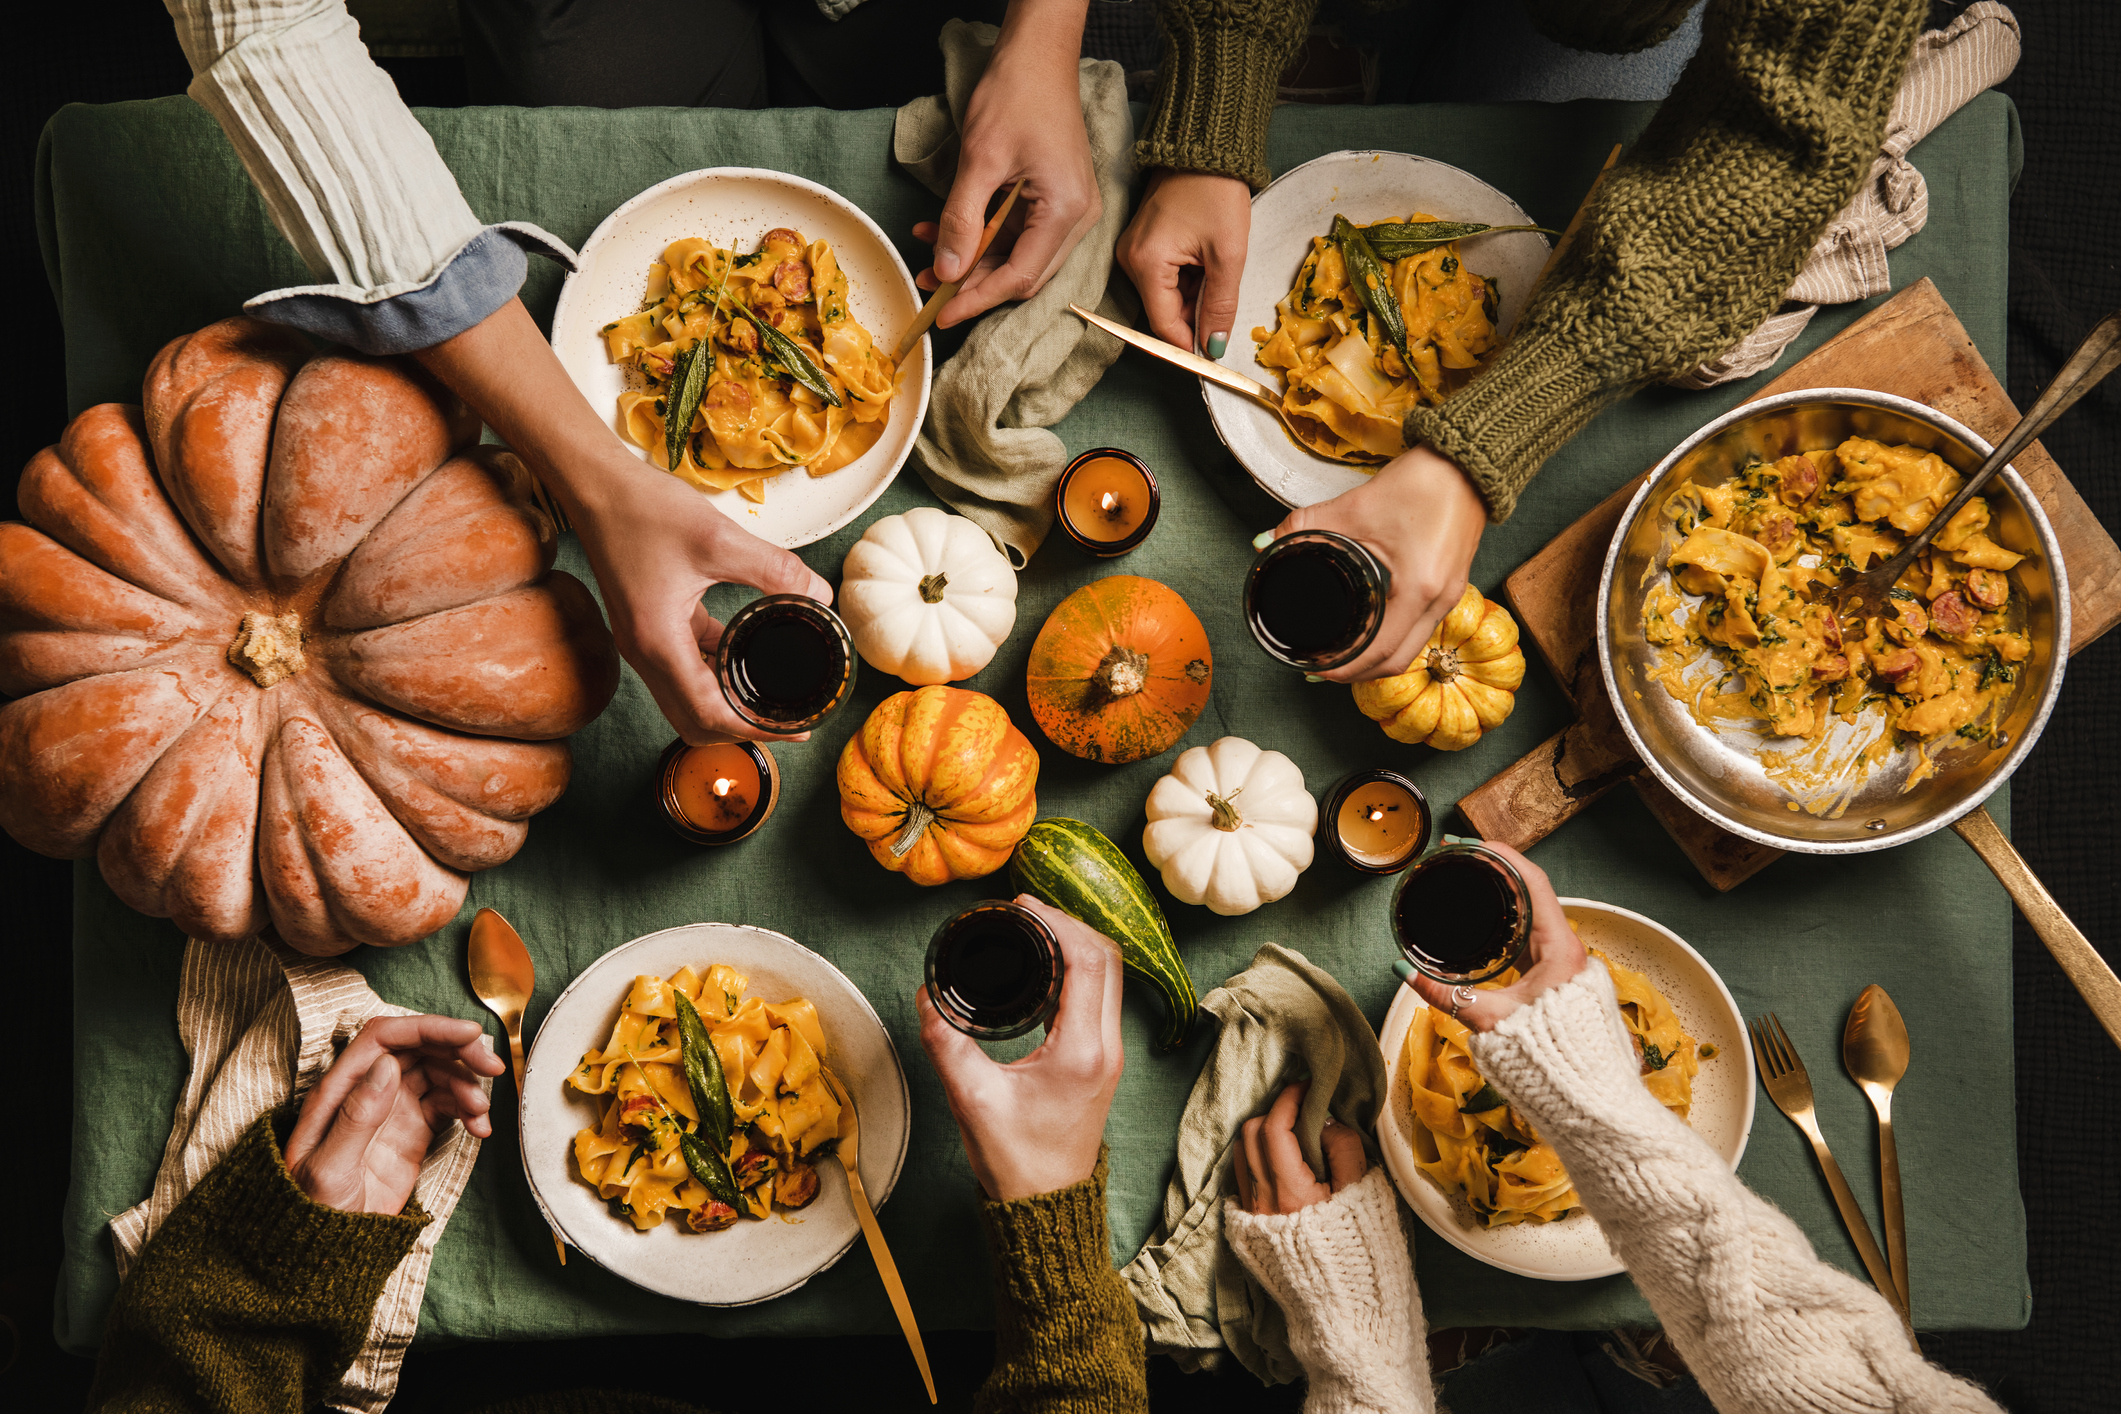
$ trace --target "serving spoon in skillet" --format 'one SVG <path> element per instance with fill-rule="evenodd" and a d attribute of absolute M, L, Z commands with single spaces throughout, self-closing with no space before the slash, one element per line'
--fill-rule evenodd
<path fill-rule="evenodd" d="M 1890 591 L 1910 565 L 1951 520 L 2008 463 L 2069 408 L 2121 364 L 2121 311 L 2115 312 L 2094 327 L 2032 407 L 1995 448 L 1960 490 L 1896 556 L 1869 568 L 1839 587 L 1837 611 L 1842 618 L 1883 614 Z"/>

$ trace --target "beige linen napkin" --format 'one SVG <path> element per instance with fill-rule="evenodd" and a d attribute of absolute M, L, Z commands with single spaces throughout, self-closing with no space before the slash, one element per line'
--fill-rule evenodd
<path fill-rule="evenodd" d="M 1286 1383 L 1302 1377 L 1302 1367 L 1290 1350 L 1284 1315 L 1229 1248 L 1222 1231 L 1223 1197 L 1234 1192 L 1233 1151 L 1242 1122 L 1265 1111 L 1286 1084 L 1307 1074 L 1313 1082 L 1298 1115 L 1298 1140 L 1315 1171 L 1324 1172 L 1318 1136 L 1329 1113 L 1363 1132 L 1375 1163 L 1374 1124 L 1385 1094 L 1385 1069 L 1375 1032 L 1343 987 L 1301 954 L 1270 943 L 1259 950 L 1248 968 L 1208 994 L 1200 1005 L 1223 1023 L 1216 1051 L 1196 1083 L 1180 1122 L 1176 1168 L 1165 1197 L 1162 1218 L 1142 1250 L 1121 1272 L 1145 1323 L 1149 1352 L 1167 1354 L 1188 1371 L 1217 1368 L 1228 1352 L 1265 1383 Z"/>
<path fill-rule="evenodd" d="M 163 1221 L 260 1115 L 306 1094 L 344 1046 L 371 1016 L 416 1014 L 383 1002 L 355 970 L 254 938 L 230 946 L 188 940 L 177 1002 L 179 1032 L 192 1064 L 150 1197 L 112 1219 L 111 1230 L 121 1280 Z M 424 1161 L 413 1198 L 432 1219 L 384 1287 L 366 1343 L 325 1399 L 331 1408 L 366 1414 L 382 1412 L 395 1393 L 404 1352 L 414 1332 L 434 1249 L 471 1174 L 481 1143 L 454 1121 Z"/>
<path fill-rule="evenodd" d="M 1045 429 L 1068 413 L 1091 389 L 1125 346 L 1066 311 L 1075 302 L 1130 324 L 1137 313 L 1130 285 L 1114 271 L 1113 250 L 1127 219 L 1133 133 L 1123 70 L 1109 61 L 1083 60 L 1079 72 L 1081 101 L 1103 214 L 1043 289 L 1027 301 L 988 312 L 935 378 L 928 413 L 914 455 L 923 478 L 938 498 L 991 533 L 1017 568 L 1023 567 L 1051 528 L 1053 490 L 1068 457 L 1059 437 Z M 959 122 L 985 68 L 998 32 L 993 26 L 952 20 L 941 31 L 948 95 L 921 98 L 897 110 L 893 155 L 913 176 L 939 195 L 947 195 L 959 156 Z"/>
<path fill-rule="evenodd" d="M 1774 365 L 1822 305 L 1852 302 L 1892 290 L 1887 253 L 1924 228 L 1929 211 L 1925 178 L 1906 158 L 1909 150 L 1972 98 L 2009 75 L 2019 59 L 2019 23 L 2004 4 L 1980 0 L 1943 29 L 1926 32 L 1915 44 L 1904 83 L 1890 113 L 1883 148 L 1862 188 L 1822 234 L 1781 308 L 1728 353 L 1670 381 L 1676 387 L 1701 389 L 1746 377 Z"/>

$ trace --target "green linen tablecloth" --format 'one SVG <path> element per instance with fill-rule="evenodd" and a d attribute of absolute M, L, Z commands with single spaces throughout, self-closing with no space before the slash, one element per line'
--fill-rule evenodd
<path fill-rule="evenodd" d="M 1706 954 L 1749 1014 L 1778 1010 L 1816 1075 L 1822 1123 L 1865 1209 L 1877 1211 L 1871 1115 L 1835 1060 L 1841 1020 L 1863 984 L 1883 983 L 1909 1019 L 1915 1062 L 1897 1101 L 1916 1314 L 1928 1328 L 2022 1326 L 2030 1306 L 2014 1140 L 2010 905 L 1987 872 L 1948 834 L 1879 855 L 1786 858 L 1727 897 L 1711 892 L 1630 792 L 1618 792 L 1534 852 L 1561 892 L 1607 900 L 1661 920 Z M 488 1021 L 465 984 L 461 948 L 473 910 L 491 904 L 521 925 L 539 969 L 531 1027 L 572 976 L 609 949 L 650 931 L 699 919 L 747 922 L 783 931 L 833 959 L 871 998 L 895 1038 L 913 1091 L 915 1128 L 907 1167 L 881 1217 L 923 1324 L 985 1327 L 992 1313 L 972 1183 L 939 1088 L 917 1042 L 913 1000 L 926 936 L 945 914 L 994 890 L 977 881 L 926 892 L 878 868 L 838 819 L 832 772 L 838 749 L 897 681 L 865 670 L 856 700 L 806 745 L 779 749 L 787 797 L 768 826 L 739 847 L 701 851 L 673 837 L 653 811 L 649 775 L 670 731 L 630 672 L 605 716 L 576 738 L 574 783 L 511 864 L 475 877 L 460 919 L 421 946 L 349 956 L 390 1002 Z M 1032 633 L 1062 595 L 1115 568 L 1168 582 L 1200 613 L 1219 655 L 1212 702 L 1184 746 L 1235 733 L 1291 755 L 1315 791 L 1355 766 L 1390 765 L 1412 774 L 1440 810 L 1562 725 L 1567 707 L 1543 668 L 1533 667 L 1509 723 L 1459 755 L 1393 744 L 1355 711 L 1344 688 L 1308 684 L 1255 650 L 1238 616 L 1236 590 L 1251 538 L 1280 515 L 1217 442 L 1191 380 L 1130 354 L 1057 430 L 1071 450 L 1119 444 L 1148 459 L 1164 486 L 1163 519 L 1148 544 L 1117 565 L 1091 561 L 1054 536 L 1022 577 L 1019 631 L 970 686 L 994 695 L 1029 728 L 1022 673 Z M 136 398 L 148 359 L 169 338 L 232 313 L 254 292 L 306 280 L 213 123 L 187 99 L 63 109 L 39 154 L 40 234 L 64 316 L 70 408 Z M 530 219 L 578 245 L 619 202 L 671 174 L 720 164 L 782 167 L 847 194 L 921 264 L 910 228 L 936 201 L 891 165 L 891 113 L 463 109 L 420 114 L 482 219 Z M 182 940 L 172 926 L 129 913 L 85 863 L 77 872 L 71 1172 L 56 1331 L 70 1350 L 93 1349 L 116 1284 L 106 1222 L 148 1192 L 186 1065 L 172 1015 Z M 646 1294 L 584 1261 L 560 1269 L 524 1187 L 513 1122 L 504 1116 L 436 1255 L 421 1339 L 516 1339 L 685 1330 L 725 1336 L 891 1330 L 894 1322 L 872 1267 L 859 1250 L 794 1295 L 742 1311 L 693 1308 Z M 1609 147 L 1640 132 L 1649 104 L 1280 108 L 1270 134 L 1275 171 L 1342 147 L 1395 148 L 1459 164 L 1513 195 L 1543 224 L 1564 225 Z M 2002 368 L 2008 193 L 2020 162 L 2015 111 L 2004 97 L 1982 96 L 1914 151 L 1932 197 L 1929 228 L 1893 256 L 1896 281 L 1934 278 L 1994 368 Z M 1269 939 L 1296 946 L 1336 974 L 1374 1021 L 1392 997 L 1385 881 L 1319 863 L 1285 901 L 1238 919 L 1163 900 L 1202 991 L 1236 971 Z M 1609 413 L 1550 463 L 1511 522 L 1487 535 L 1474 576 L 1488 590 L 1555 533 L 1753 385 L 1699 394 L 1652 391 Z M 1109 1121 L 1113 1259 L 1127 1260 L 1151 1227 L 1174 1151 L 1175 1122 L 1213 1039 L 1204 1030 L 1177 1056 L 1154 1053 L 1146 1004 L 1129 1001 L 1127 1071 Z M 1416 1261 L 1431 1325 L 1497 1324 L 1587 1328 L 1650 1318 L 1626 1277 L 1570 1285 L 1522 1279 L 1480 1265 L 1421 1230 Z M 1800 1135 L 1762 1099 L 1741 1174 L 1804 1226 L 1827 1259 L 1861 1272 Z M 1042 742 L 1041 810 L 1092 821 L 1139 858 L 1143 799 L 1175 753 L 1116 769 L 1076 760 Z M 828 579 L 869 519 L 929 501 L 909 473 L 862 520 L 803 552 Z M 525 298 L 548 317 L 561 275 L 535 261 Z M 1823 312 L 1792 357 L 1813 348 L 1861 311 Z M 749 594 L 717 589 L 709 605 L 724 614 Z M 590 578 L 571 540 L 561 564 Z"/>

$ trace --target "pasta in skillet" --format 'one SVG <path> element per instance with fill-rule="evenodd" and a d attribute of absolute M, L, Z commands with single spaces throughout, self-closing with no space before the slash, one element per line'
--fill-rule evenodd
<path fill-rule="evenodd" d="M 764 503 L 767 481 L 794 466 L 821 477 L 854 461 L 878 442 L 888 421 L 897 365 L 850 312 L 848 279 L 827 241 L 808 242 L 789 228 L 774 228 L 748 256 L 691 237 L 672 243 L 650 274 L 647 307 L 603 327 L 608 356 L 638 373 L 643 386 L 621 393 L 617 410 L 626 437 L 648 450 L 651 461 L 705 491 L 735 490 L 747 500 Z M 703 344 L 709 361 L 701 378 L 687 380 L 688 362 Z M 672 456 L 671 417 L 686 416 Z"/>
<path fill-rule="evenodd" d="M 1253 329 L 1259 363 L 1284 377 L 1283 405 L 1297 439 L 1312 451 L 1345 463 L 1381 463 L 1406 450 L 1401 424 L 1416 406 L 1440 404 L 1471 378 L 1497 343 L 1498 296 L 1494 281 L 1464 268 L 1456 239 L 1439 243 L 1406 236 L 1405 232 L 1430 228 L 1435 218 L 1417 212 L 1406 223 L 1386 222 L 1358 228 L 1336 216 L 1333 236 L 1316 236 L 1289 293 L 1277 306 L 1277 327 Z M 1369 295 L 1351 268 L 1351 263 L 1375 262 Z"/>
<path fill-rule="evenodd" d="M 1405 1042 L 1403 1068 L 1409 1080 L 1412 1141 L 1417 1167 L 1447 1192 L 1462 1196 L 1487 1228 L 1561 1219 L 1581 1205 L 1556 1151 L 1478 1074 L 1467 1048 L 1468 1027 L 1430 1006 L 1418 1010 Z M 1667 1000 L 1641 975 L 1618 965 L 1593 948 L 1611 973 L 1624 1022 L 1640 1057 L 1643 1082 L 1655 1098 L 1685 1120 L 1690 1112 L 1693 1080 L 1701 1064 L 1700 1046 L 1681 1027 Z M 1518 979 L 1514 968 L 1481 987 L 1502 987 Z"/>
<path fill-rule="evenodd" d="M 714 964 L 702 975 L 687 965 L 667 978 L 636 976 L 606 1047 L 586 1053 L 567 1083 L 578 1092 L 606 1097 L 598 1124 L 575 1135 L 574 1152 L 580 1176 L 639 1230 L 654 1228 L 675 1212 L 696 1233 L 724 1229 L 743 1217 L 762 1219 L 776 1206 L 797 1210 L 813 1200 L 820 1184 L 813 1164 L 839 1136 L 840 1104 L 821 1073 L 828 1047 L 814 1005 L 801 997 L 777 1004 L 742 996 L 748 980 L 725 964 Z M 699 1053 L 705 1086 L 688 1077 L 683 1006 L 693 1007 L 708 1051 Z"/>

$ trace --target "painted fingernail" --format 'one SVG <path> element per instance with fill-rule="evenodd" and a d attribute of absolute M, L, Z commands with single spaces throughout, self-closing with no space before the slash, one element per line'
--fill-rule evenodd
<path fill-rule="evenodd" d="M 1255 550 L 1262 550 L 1272 543 L 1275 538 L 1273 530 L 1259 532 L 1252 540 L 1251 544 Z"/>
<path fill-rule="evenodd" d="M 1324 677 L 1314 674 L 1306 673 L 1304 676 L 1306 681 L 1312 683 L 1318 683 L 1328 681 Z"/>
<path fill-rule="evenodd" d="M 1448 834 L 1444 834 L 1440 837 L 1446 844 L 1459 845 L 1477 843 L 1475 839 Z"/>
<path fill-rule="evenodd" d="M 1227 332 L 1218 332 L 1210 335 L 1206 343 L 1206 350 L 1208 358 L 1219 360 L 1225 353 L 1227 346 Z"/>
<path fill-rule="evenodd" d="M 1411 964 L 1403 959 L 1392 963 L 1392 971 L 1401 981 L 1412 984 L 1417 974 L 1415 970 Z"/>

